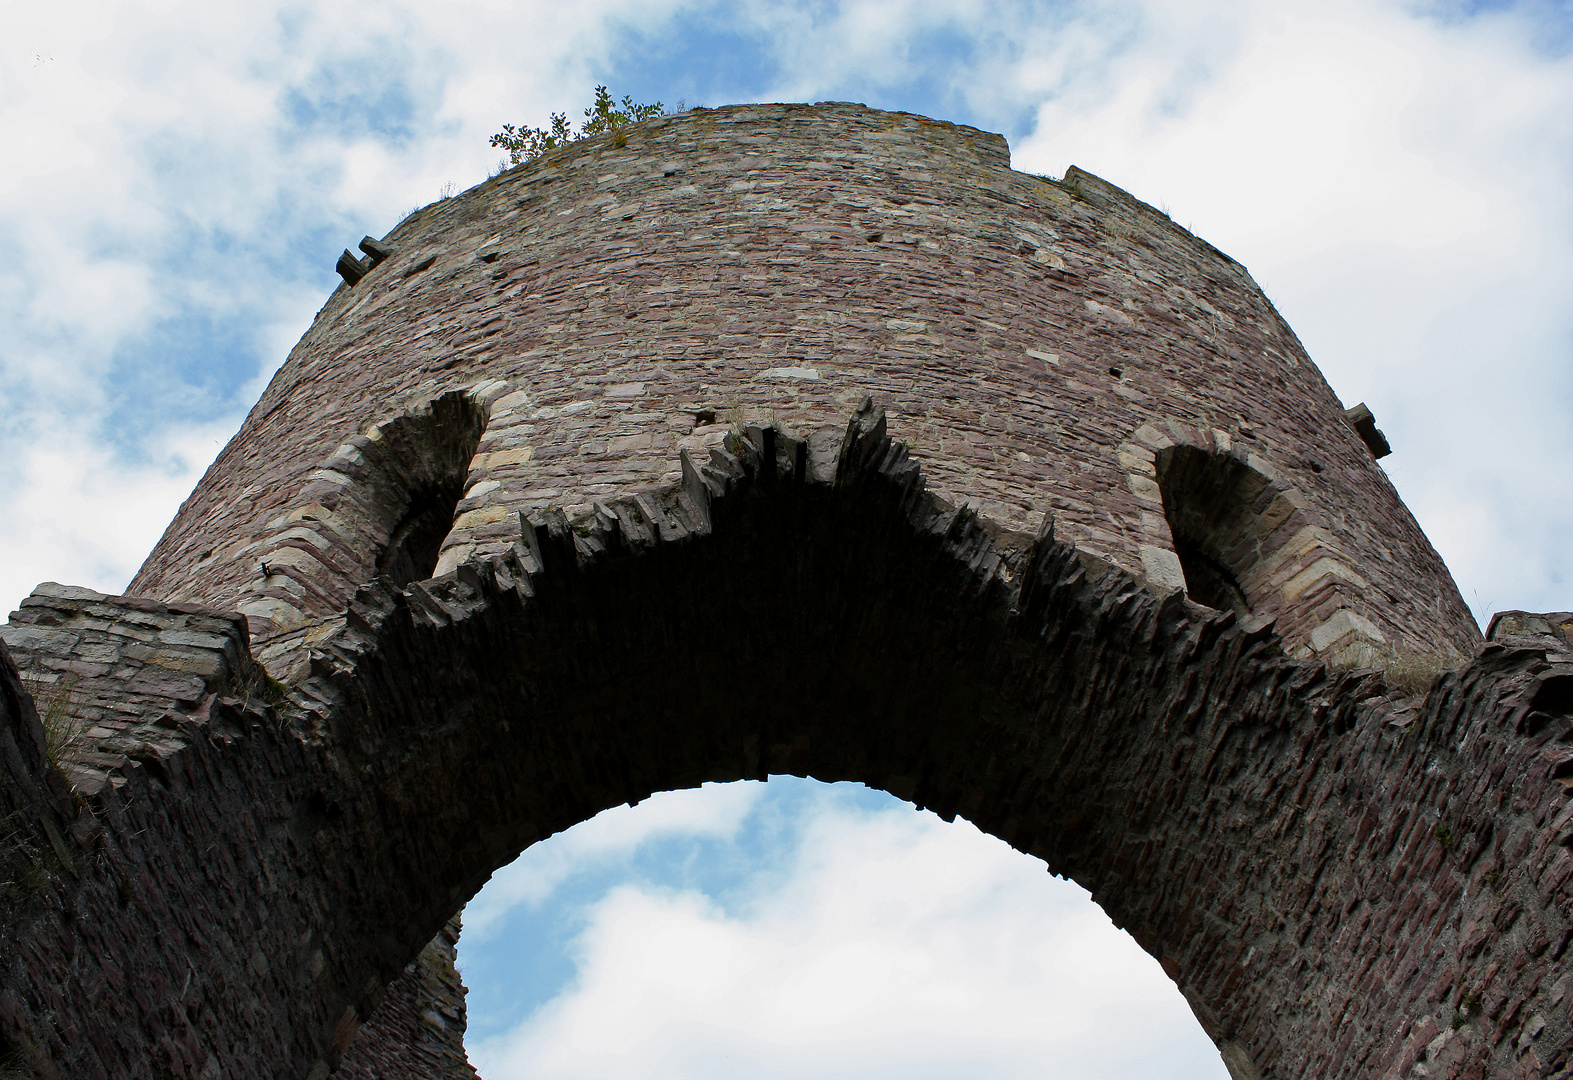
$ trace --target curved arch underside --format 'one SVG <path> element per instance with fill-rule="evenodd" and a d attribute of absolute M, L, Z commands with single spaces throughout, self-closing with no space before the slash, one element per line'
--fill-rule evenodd
<path fill-rule="evenodd" d="M 24 986 L 8 961 L 4 1037 L 79 1064 L 89 1052 L 40 1034 L 48 1008 L 86 1029 L 152 1031 L 140 1049 L 123 1049 L 126 1071 L 198 1072 L 208 1054 L 226 1076 L 326 1076 L 390 981 L 492 873 L 533 841 L 654 791 L 779 773 L 864 782 L 948 817 L 960 815 L 1079 882 L 1175 979 L 1236 1077 L 1400 1076 L 1420 1059 L 1507 1076 L 1520 1060 L 1566 1060 L 1571 1034 L 1551 976 L 1570 934 L 1564 786 L 1552 780 L 1568 723 L 1547 649 L 1494 647 L 1414 701 L 1367 670 L 1340 675 L 1284 657 L 1271 627 L 1151 592 L 1134 577 L 1054 539 L 1006 532 L 927 493 L 917 469 L 867 401 L 843 434 L 752 428 L 702 466 L 685 459 L 682 487 L 616 501 L 577 531 L 559 514 L 524 522 L 512 554 L 400 590 L 383 580 L 353 598 L 344 631 L 312 655 L 310 673 L 279 709 L 231 698 L 179 726 L 186 743 L 155 771 L 132 763 L 99 812 L 106 871 L 83 859 L 71 899 L 75 919 L 135 937 L 150 917 L 130 867 L 229 852 L 245 867 L 230 898 L 203 898 L 207 937 L 260 942 L 229 982 L 195 962 L 186 986 L 149 966 L 149 1002 L 115 1007 L 89 995 L 62 1004 Z M 37 955 L 60 955 L 60 920 L 36 919 L 27 933 Z M 218 792 L 244 810 L 225 819 Z"/>

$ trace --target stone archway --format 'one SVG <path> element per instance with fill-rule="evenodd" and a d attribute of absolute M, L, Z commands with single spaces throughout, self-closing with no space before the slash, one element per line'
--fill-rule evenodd
<path fill-rule="evenodd" d="M 1119 188 L 1075 169 L 1061 183 L 1014 171 L 1000 136 L 845 103 L 700 109 L 576 143 L 410 216 L 380 242 L 389 256 L 334 294 L 133 580 L 133 598 L 44 585 L 0 633 L 17 662 L 51 676 L 43 711 L 84 722 L 75 741 L 51 740 L 9 660 L 0 658 L 0 1054 L 41 1076 L 326 1077 L 400 971 L 493 868 L 534 839 L 653 789 L 776 772 L 855 779 L 980 826 L 1080 881 L 1171 972 L 1238 1077 L 1556 1075 L 1573 1051 L 1564 951 L 1573 933 L 1568 616 L 1504 619 L 1484 648 L 1461 597 L 1337 399 L 1243 267 Z M 1203 501 L 1220 454 L 1267 479 L 1253 518 L 1166 511 L 1165 495 Z M 1252 619 L 1188 602 L 1174 523 L 1246 593 Z M 413 460 L 355 487 L 372 429 L 410 406 Z M 1456 671 L 1374 671 L 1349 665 L 1428 654 Z M 380 583 L 376 559 L 404 522 L 417 542 Z M 444 433 L 414 414 L 451 393 L 458 421 Z M 891 407 L 894 441 L 871 404 L 841 428 L 864 392 Z M 1235 561 L 1231 539 L 1254 539 L 1272 554 Z"/>
<path fill-rule="evenodd" d="M 80 1075 L 94 1062 L 109 1075 L 328 1075 L 397 974 L 492 871 L 534 840 L 656 790 L 779 773 L 862 781 L 945 816 L 960 815 L 1081 883 L 1166 968 L 1238 1077 L 1402 1075 L 1424 1055 L 1446 1075 L 1508 1075 L 1519 1060 L 1565 1061 L 1569 1040 L 1555 968 L 1569 939 L 1565 805 L 1566 670 L 1544 643 L 1489 648 L 1469 669 L 1442 677 L 1422 703 L 1389 688 L 1370 670 L 1339 675 L 1284 657 L 1270 632 L 1166 594 L 1053 538 L 1013 534 L 925 492 L 919 472 L 867 403 L 842 438 L 752 428 L 703 467 L 684 459 L 685 485 L 604 505 L 595 524 L 576 529 L 551 513 L 522 529 L 514 553 L 400 590 L 374 583 L 351 600 L 346 629 L 313 657 L 311 675 L 278 707 L 245 696 L 246 663 L 213 673 L 199 713 L 163 722 L 169 745 L 125 756 L 97 804 L 75 807 L 47 784 L 27 702 L 7 700 L 8 813 L 38 823 L 27 857 L 59 867 L 12 915 L 4 990 L 5 1045 L 44 1075 Z M 115 992 L 135 968 L 138 992 Z"/>

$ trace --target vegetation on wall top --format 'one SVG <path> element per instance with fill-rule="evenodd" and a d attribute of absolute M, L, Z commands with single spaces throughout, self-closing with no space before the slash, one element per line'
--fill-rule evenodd
<path fill-rule="evenodd" d="M 549 129 L 504 125 L 502 131 L 490 137 L 490 146 L 508 150 L 511 165 L 516 166 L 576 140 L 616 129 L 661 115 L 663 110 L 662 103 L 636 104 L 630 96 L 624 96 L 620 104 L 612 98 L 607 87 L 601 84 L 595 88 L 595 104 L 583 111 L 586 119 L 578 131 L 574 131 L 564 113 L 551 113 Z"/>

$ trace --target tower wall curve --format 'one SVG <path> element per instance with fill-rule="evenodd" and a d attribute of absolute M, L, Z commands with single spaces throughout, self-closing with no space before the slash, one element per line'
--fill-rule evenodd
<path fill-rule="evenodd" d="M 1450 576 L 1298 340 L 1241 265 L 1127 193 L 1075 168 L 1061 182 L 1012 170 L 1003 138 L 976 129 L 845 103 L 702 108 L 580 141 L 412 214 L 381 240 L 375 266 L 334 293 L 137 574 L 129 593 L 241 610 L 249 617 L 261 658 L 278 674 L 337 618 L 353 590 L 389 564 L 419 511 L 437 574 L 505 549 L 519 537 L 519 519 L 555 506 L 582 522 L 604 501 L 678 481 L 683 450 L 701 458 L 751 423 L 798 433 L 840 429 L 864 395 L 873 395 L 937 494 L 988 519 L 1005 549 L 1051 520 L 1057 536 L 1150 582 L 1275 625 L 1292 652 L 1352 663 L 1403 653 L 1473 654 L 1480 635 Z M 440 493 L 457 500 L 440 545 L 428 522 L 448 512 Z"/>

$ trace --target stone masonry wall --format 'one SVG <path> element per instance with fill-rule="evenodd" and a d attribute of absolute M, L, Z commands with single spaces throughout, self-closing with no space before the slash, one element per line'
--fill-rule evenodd
<path fill-rule="evenodd" d="M 560 511 L 522 528 L 509 555 L 399 589 L 386 579 L 357 591 L 344 622 L 282 705 L 223 695 L 176 725 L 182 744 L 158 770 L 128 755 L 93 795 L 72 795 L 45 762 L 39 717 L 0 645 L 0 797 L 8 831 L 0 853 L 0 1052 L 39 1077 L 324 1077 L 357 1061 L 408 1061 L 412 1013 L 395 982 L 488 875 L 529 843 L 652 791 L 778 773 L 864 781 L 943 815 L 961 815 L 1082 884 L 1174 977 L 1238 1080 L 1323 1077 L 1567 1078 L 1573 1066 L 1567 947 L 1573 940 L 1573 809 L 1566 781 L 1573 772 L 1573 618 L 1512 614 L 1473 661 L 1416 689 L 1286 656 L 1267 621 L 1197 606 L 1053 536 L 1017 534 L 927 491 L 921 470 L 868 403 L 839 438 L 754 427 L 704 465 L 685 459 L 681 485 L 608 502 L 592 523 L 576 529 Z M 84 604 L 107 623 L 177 622 L 200 613 L 108 598 L 50 596 L 37 606 Z"/>
<path fill-rule="evenodd" d="M 1274 615 L 1291 646 L 1352 662 L 1400 652 L 1468 656 L 1479 636 L 1445 570 L 1300 345 L 1240 265 L 1129 195 L 1078 169 L 1059 182 L 1013 171 L 1001 137 L 920 117 L 830 103 L 697 110 L 580 142 L 411 215 L 381 242 L 393 254 L 335 293 L 131 584 L 134 593 L 243 610 L 275 675 L 294 680 L 289 658 L 332 634 L 345 599 L 363 580 L 364 536 L 390 533 L 401 507 L 368 504 L 356 494 L 391 422 L 450 392 L 466 390 L 488 417 L 439 569 L 506 550 L 519 514 L 560 505 L 574 521 L 589 520 L 595 502 L 676 481 L 678 451 L 717 447 L 745 422 L 810 432 L 874 393 L 938 492 L 1029 535 L 1051 513 L 1066 540 L 1166 588 L 1182 583 L 1154 461 L 1176 444 L 1234 458 L 1273 485 L 1235 545 L 1255 611 Z"/>
<path fill-rule="evenodd" d="M 251 658 L 245 619 L 235 613 L 220 613 L 193 605 L 163 605 L 139 599 L 107 596 L 89 589 L 45 583 L 28 596 L 0 632 L 32 696 L 43 703 L 63 744 L 59 765 L 74 790 L 84 795 L 96 795 L 111 781 L 113 771 L 133 759 L 158 772 L 185 743 L 179 732 L 189 717 L 204 721 L 213 701 L 221 694 L 264 696 L 266 676 Z"/>
<path fill-rule="evenodd" d="M 131 782 L 125 770 L 134 762 L 167 786 L 183 765 L 193 723 L 199 729 L 211 725 L 213 706 L 221 695 L 283 700 L 250 655 L 244 617 L 189 605 L 164 605 L 142 599 L 104 595 L 87 588 L 41 584 L 0 629 L 0 641 L 20 668 L 21 683 L 48 715 L 57 766 L 74 799 L 87 800 Z M 453 964 L 460 923 L 456 915 L 392 985 L 361 1053 L 340 1072 L 347 1077 L 398 1077 L 464 1080 L 475 1076 L 464 1055 L 465 995 Z M 91 845 L 103 831 L 95 815 L 73 808 L 68 834 Z"/>
<path fill-rule="evenodd" d="M 354 868 L 323 866 L 314 838 L 334 809 L 326 795 L 333 766 L 292 733 L 272 703 L 251 694 L 268 687 L 247 649 L 245 619 L 234 613 L 100 594 L 84 588 L 43 585 L 0 630 L 0 1073 L 23 1080 L 327 1076 L 311 1068 L 324 1052 L 347 1049 L 357 1028 L 316 991 L 316 979 L 335 965 L 334 919 L 323 916 L 325 886 Z M 403 1080 L 466 1080 L 463 989 L 452 966 L 456 916 L 385 992 L 381 977 L 360 995 L 378 1019 L 365 1051 L 347 1074 Z M 396 1049 L 377 1053 L 392 1033 Z"/>
<path fill-rule="evenodd" d="M 782 773 L 861 781 L 991 832 L 1083 884 L 1175 979 L 1236 1078 L 1573 1077 L 1573 803 L 1573 664 L 1567 615 L 1506 614 L 1484 647 L 1451 579 L 1303 349 L 1240 265 L 1125 193 L 1075 168 L 1060 182 L 1014 172 L 998 135 L 835 102 L 697 110 L 574 144 L 406 218 L 333 295 L 122 597 L 44 585 L 0 633 L 0 1062 L 38 1077 L 467 1076 L 451 920 L 489 875 L 535 841 L 652 791 Z"/>
<path fill-rule="evenodd" d="M 476 1072 L 467 1060 L 463 1040 L 466 1024 L 465 990 L 456 967 L 456 948 L 462 922 L 456 914 L 388 989 L 387 996 L 362 1028 L 334 1076 L 344 1080 L 476 1080 Z"/>

